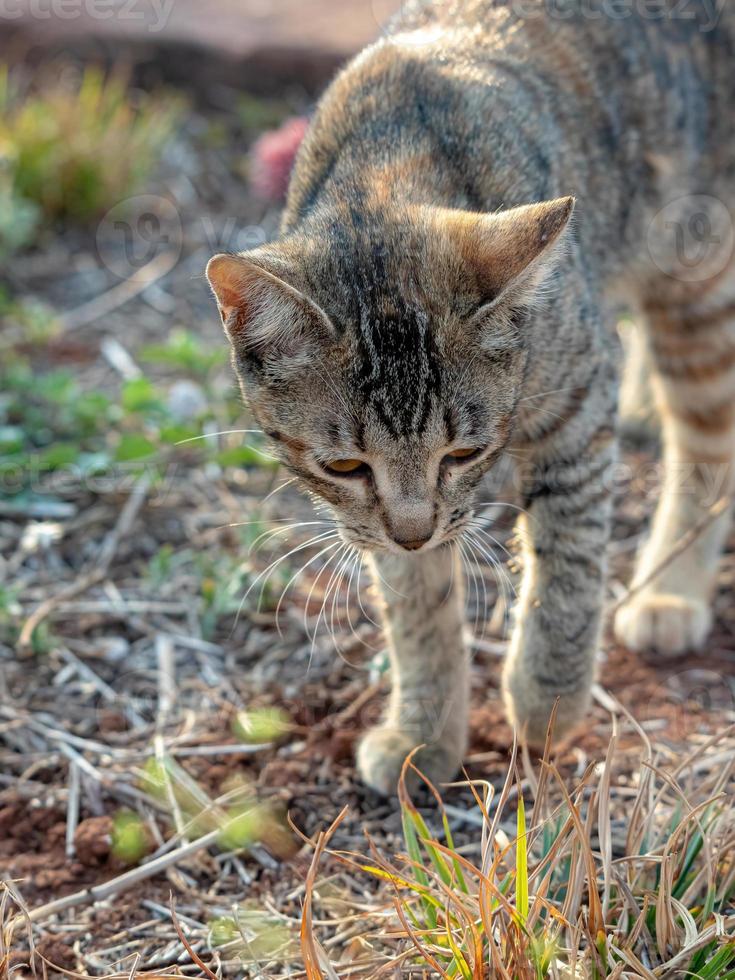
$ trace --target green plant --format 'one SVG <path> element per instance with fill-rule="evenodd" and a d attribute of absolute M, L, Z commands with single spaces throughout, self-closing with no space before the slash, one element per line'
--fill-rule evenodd
<path fill-rule="evenodd" d="M 41 210 L 34 202 L 24 199 L 16 189 L 9 169 L 0 169 L 0 259 L 27 247 L 33 242 L 41 219 Z"/>
<path fill-rule="evenodd" d="M 39 222 L 63 218 L 87 222 L 134 192 L 155 165 L 180 113 L 180 101 L 170 96 L 131 95 L 123 77 L 107 76 L 96 68 L 88 68 L 71 81 L 60 80 L 60 74 L 31 88 L 20 86 L 7 68 L 0 70 L 0 198 L 11 210 L 0 207 L 0 248 L 8 251 L 28 244 Z"/>
<path fill-rule="evenodd" d="M 227 354 L 224 344 L 218 348 L 207 345 L 191 331 L 175 329 L 164 344 L 145 346 L 140 353 L 140 358 L 143 362 L 170 367 L 204 378 L 215 368 L 226 362 Z"/>
<path fill-rule="evenodd" d="M 272 742 L 282 737 L 289 730 L 289 720 L 284 710 L 275 707 L 239 711 L 234 717 L 231 726 L 232 732 L 239 741 L 249 744 L 255 744 Z"/>
<path fill-rule="evenodd" d="M 143 820 L 138 814 L 128 810 L 118 810 L 113 817 L 111 848 L 112 855 L 124 865 L 137 865 L 152 849 L 149 833 Z"/>
<path fill-rule="evenodd" d="M 0 351 L 12 351 L 13 347 L 19 343 L 32 344 L 44 343 L 56 335 L 58 331 L 58 321 L 52 309 L 38 299 L 15 299 L 0 285 L 0 319 L 3 325 L 2 337 L 0 337 Z M 3 231 L 0 225 L 0 242 L 2 241 Z"/>
<path fill-rule="evenodd" d="M 369 930 L 370 911 L 365 912 L 365 931 L 383 954 L 375 963 L 395 962 L 445 978 L 517 980 L 592 980 L 625 977 L 735 979 L 735 808 L 729 772 L 720 768 L 710 744 L 696 750 L 671 772 L 663 772 L 655 763 L 642 732 L 645 744 L 635 797 L 618 797 L 612 777 L 617 739 L 614 735 L 603 767 L 590 767 L 577 788 L 571 794 L 545 752 L 530 824 L 515 771 L 515 752 L 499 799 L 487 785 L 482 798 L 471 784 L 482 823 L 481 861 L 472 862 L 455 848 L 441 796 L 408 759 L 398 788 L 406 851 L 389 858 L 372 845 L 370 862 L 352 853 L 332 852 L 339 861 L 384 883 L 391 892 L 396 916 L 389 923 L 376 903 L 376 931 Z M 314 934 L 312 910 L 316 865 L 344 812 L 328 832 L 320 836 L 308 880 L 302 929 L 302 947 L 308 980 L 340 978 Z M 423 780 L 434 795 L 443 828 L 443 839 L 432 833 L 407 792 L 406 775 Z M 515 788 L 519 793 L 512 837 L 502 828 Z M 613 843 L 612 813 L 616 806 L 626 826 L 625 839 Z M 371 975 L 368 962 L 362 975 Z"/>
<path fill-rule="evenodd" d="M 170 413 L 165 392 L 145 376 L 124 383 L 116 399 L 100 391 L 83 389 L 74 374 L 65 370 L 36 373 L 26 359 L 12 355 L 0 364 L 0 473 L 3 489 L 12 488 L 16 494 L 26 493 L 50 474 L 67 475 L 71 485 L 92 476 L 122 469 L 129 473 L 145 467 L 151 475 L 163 471 L 170 461 L 193 466 L 209 460 L 221 466 L 270 467 L 275 464 L 259 449 L 258 436 L 251 436 L 248 445 L 241 445 L 242 436 L 236 431 L 221 442 L 207 439 L 205 429 L 213 417 L 208 413 L 195 423 L 182 424 Z M 222 403 L 213 402 L 213 410 L 222 409 Z M 220 601 L 212 595 L 210 606 Z"/>

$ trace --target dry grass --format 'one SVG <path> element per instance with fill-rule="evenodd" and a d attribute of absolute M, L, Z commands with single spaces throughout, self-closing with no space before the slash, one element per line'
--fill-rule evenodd
<path fill-rule="evenodd" d="M 108 77 L 92 67 L 79 74 L 68 67 L 30 84 L 19 70 L 12 74 L 0 64 L 0 162 L 13 206 L 25 214 L 30 210 L 37 213 L 39 221 L 49 222 L 60 218 L 89 221 L 132 194 L 155 166 L 179 116 L 180 103 L 170 97 L 158 100 L 138 92 L 137 101 L 130 95 L 124 77 Z M 34 226 L 28 228 L 29 240 Z"/>
<path fill-rule="evenodd" d="M 590 764 L 575 785 L 561 775 L 548 750 L 536 764 L 514 746 L 504 784 L 497 792 L 488 782 L 468 781 L 475 799 L 475 812 L 456 813 L 407 758 L 398 792 L 404 841 L 392 851 L 366 833 L 365 851 L 331 849 L 329 843 L 348 814 L 345 807 L 329 829 L 304 842 L 314 851 L 304 883 L 301 924 L 270 909 L 235 909 L 231 916 L 210 921 L 205 941 L 185 915 L 182 924 L 172 902 L 165 941 L 175 946 L 174 969 L 139 970 L 140 958 L 130 952 L 126 971 L 106 974 L 111 978 L 160 978 L 196 974 L 215 980 L 229 974 L 269 977 L 282 954 L 288 975 L 320 980 L 393 976 L 515 980 L 692 977 L 701 980 L 727 980 L 735 976 L 735 726 L 691 744 L 689 752 L 674 763 L 666 746 L 656 746 L 620 705 L 616 705 L 605 761 Z M 14 883 L 5 881 L 0 902 L 0 976 L 10 974 L 14 948 L 34 951 L 34 925 L 39 911 L 27 909 Z M 217 802 L 208 799 L 197 817 L 192 817 L 191 796 L 201 791 L 176 775 L 176 794 L 189 819 L 183 832 L 200 836 L 201 845 L 224 849 L 223 824 L 216 821 Z M 434 808 L 417 808 L 407 790 L 406 775 L 424 780 Z M 459 818 L 476 826 L 476 844 L 456 846 L 451 828 Z M 59 969 L 37 950 L 24 957 L 40 970 Z M 107 898 L 122 889 L 120 877 L 102 887 Z M 638 770 L 631 774 L 633 740 L 637 741 Z"/>
<path fill-rule="evenodd" d="M 469 860 L 454 844 L 447 814 L 437 789 L 421 776 L 435 799 L 443 833 L 432 833 L 407 792 L 405 774 L 415 766 L 407 759 L 399 790 L 405 849 L 389 855 L 368 840 L 368 857 L 337 851 L 331 854 L 355 873 L 373 876 L 385 883 L 380 903 L 363 913 L 363 949 L 346 971 L 331 963 L 313 925 L 318 863 L 343 815 L 318 839 L 307 886 L 302 933 L 303 954 L 308 980 L 386 975 L 399 965 L 404 975 L 454 977 L 472 980 L 490 976 L 510 980 L 643 977 L 718 980 L 735 977 L 735 824 L 733 728 L 709 739 L 669 768 L 635 720 L 623 717 L 641 738 L 640 769 L 631 780 L 618 769 L 619 719 L 615 718 L 605 763 L 590 765 L 575 787 L 568 787 L 547 752 L 534 772 L 525 756 L 527 780 L 533 787 L 529 821 L 514 752 L 503 789 L 497 796 L 490 785 L 474 785 L 481 842 L 479 860 Z M 502 824 L 514 808 L 515 833 L 509 836 Z M 515 786 L 517 803 L 510 806 Z"/>

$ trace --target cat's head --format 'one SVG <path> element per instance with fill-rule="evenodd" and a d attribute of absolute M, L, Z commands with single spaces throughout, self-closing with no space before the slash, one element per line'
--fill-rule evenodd
<path fill-rule="evenodd" d="M 234 354 L 234 362 L 247 402 L 284 464 L 313 492 L 332 506 L 345 539 L 362 548 L 398 552 L 436 546 L 459 535 L 470 517 L 475 487 L 509 441 L 528 356 L 527 308 L 533 303 L 573 208 L 573 199 L 566 198 L 489 215 L 417 206 L 389 218 L 346 210 L 339 220 L 314 220 L 275 243 L 238 256 L 218 255 L 209 262 L 208 274 Z"/>

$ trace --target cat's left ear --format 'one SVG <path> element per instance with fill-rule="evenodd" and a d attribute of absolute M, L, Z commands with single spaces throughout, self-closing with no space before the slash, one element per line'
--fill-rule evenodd
<path fill-rule="evenodd" d="M 574 197 L 566 197 L 518 207 L 494 214 L 484 214 L 447 210 L 438 212 L 440 223 L 460 257 L 478 292 L 490 303 L 506 295 L 520 299 L 532 293 L 549 271 L 556 249 L 569 223 L 575 204 Z"/>

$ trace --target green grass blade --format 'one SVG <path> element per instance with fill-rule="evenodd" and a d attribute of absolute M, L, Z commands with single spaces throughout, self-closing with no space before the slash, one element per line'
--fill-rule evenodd
<path fill-rule="evenodd" d="M 519 793 L 519 802 L 517 814 L 516 876 L 516 909 L 522 925 L 527 921 L 529 910 L 529 899 L 526 826 L 525 807 L 522 795 Z"/>

